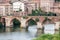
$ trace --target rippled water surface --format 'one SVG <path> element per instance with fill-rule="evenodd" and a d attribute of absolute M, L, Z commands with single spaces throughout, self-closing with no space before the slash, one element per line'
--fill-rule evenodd
<path fill-rule="evenodd" d="M 10 32 L 0 33 L 0 40 L 32 40 L 32 38 L 35 38 L 37 30 L 36 25 L 34 26 L 30 26 L 27 32 L 26 31 L 22 31 Z"/>

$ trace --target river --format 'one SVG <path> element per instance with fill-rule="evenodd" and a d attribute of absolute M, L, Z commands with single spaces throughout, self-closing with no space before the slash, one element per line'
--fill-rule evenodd
<path fill-rule="evenodd" d="M 0 40 L 31 40 L 36 37 L 37 31 L 36 25 L 32 26 L 29 26 L 28 31 L 23 31 L 25 30 L 21 31 L 10 32 L 6 32 L 0 33 Z"/>

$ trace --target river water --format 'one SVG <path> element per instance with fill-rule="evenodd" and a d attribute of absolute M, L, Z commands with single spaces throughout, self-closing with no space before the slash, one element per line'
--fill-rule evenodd
<path fill-rule="evenodd" d="M 9 32 L 0 33 L 0 40 L 31 40 L 36 37 L 37 31 L 36 25 L 32 26 L 29 26 L 28 31 L 24 31 L 24 30 L 21 31 Z"/>

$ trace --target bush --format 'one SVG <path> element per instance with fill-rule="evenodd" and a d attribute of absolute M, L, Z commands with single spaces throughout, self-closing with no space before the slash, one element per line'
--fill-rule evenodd
<path fill-rule="evenodd" d="M 36 21 L 35 21 L 31 19 L 28 21 L 28 25 L 30 26 L 35 25 L 37 25 Z"/>
<path fill-rule="evenodd" d="M 60 0 L 55 0 L 55 2 L 60 2 Z"/>
<path fill-rule="evenodd" d="M 39 19 L 37 18 L 34 20 L 37 22 L 39 22 Z"/>
<path fill-rule="evenodd" d="M 23 16 L 23 19 L 27 19 L 28 17 L 27 16 Z"/>
<path fill-rule="evenodd" d="M 0 15 L 0 20 L 2 18 Z"/>
<path fill-rule="evenodd" d="M 37 10 L 32 10 L 32 14 L 28 14 L 28 16 L 57 16 L 56 13 L 50 12 L 45 12 L 40 9 L 39 10 L 35 9 Z"/>
<path fill-rule="evenodd" d="M 48 34 L 44 34 L 40 36 L 35 39 L 32 40 L 60 40 L 60 38 L 59 34 L 53 34 L 55 35 Z"/>
<path fill-rule="evenodd" d="M 50 12 L 49 11 L 48 16 L 57 16 L 56 13 Z"/>
<path fill-rule="evenodd" d="M 60 33 L 60 26 L 59 28 L 59 35 Z"/>
<path fill-rule="evenodd" d="M 4 28 L 3 27 L 3 25 L 1 21 L 0 23 L 0 29 Z"/>

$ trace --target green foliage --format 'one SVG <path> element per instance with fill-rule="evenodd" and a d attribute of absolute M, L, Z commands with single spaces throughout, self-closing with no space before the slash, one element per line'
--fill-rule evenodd
<path fill-rule="evenodd" d="M 57 16 L 56 13 L 48 12 L 48 16 Z"/>
<path fill-rule="evenodd" d="M 0 32 L 3 32 L 4 31 L 4 27 L 1 21 L 0 24 Z"/>
<path fill-rule="evenodd" d="M 36 25 L 36 22 L 34 20 L 30 19 L 28 22 L 29 26 L 34 25 Z"/>
<path fill-rule="evenodd" d="M 0 23 L 0 29 L 4 28 L 3 27 L 3 25 L 1 21 Z"/>
<path fill-rule="evenodd" d="M 0 22 L 2 18 L 0 15 Z"/>
<path fill-rule="evenodd" d="M 17 28 L 20 27 L 20 23 L 21 25 L 20 21 L 15 18 L 14 20 L 13 18 L 13 28 Z"/>
<path fill-rule="evenodd" d="M 15 18 L 14 20 L 13 18 L 13 24 L 15 25 L 19 25 L 20 23 L 20 21 Z"/>
<path fill-rule="evenodd" d="M 59 28 L 59 35 L 60 33 L 60 26 Z"/>
<path fill-rule="evenodd" d="M 38 11 L 36 8 L 36 10 L 32 10 L 32 14 L 28 14 L 28 16 L 57 16 L 56 13 L 48 12 L 49 13 L 42 11 L 39 7 Z"/>
<path fill-rule="evenodd" d="M 39 18 L 36 18 L 35 21 L 38 22 L 39 22 Z"/>
<path fill-rule="evenodd" d="M 25 19 L 29 18 L 27 16 L 23 16 L 24 20 Z"/>
<path fill-rule="evenodd" d="M 32 10 L 32 14 L 30 14 L 30 16 L 39 16 L 40 13 L 39 10 L 36 9 L 36 10 Z M 29 15 L 29 14 L 28 14 Z"/>
<path fill-rule="evenodd" d="M 51 22 L 51 19 L 50 19 L 46 17 L 44 18 L 46 19 L 42 22 L 45 23 L 47 21 Z"/>
<path fill-rule="evenodd" d="M 48 34 L 44 34 L 40 36 L 35 39 L 32 40 L 60 40 L 60 38 L 59 34 L 53 34 L 55 35 Z"/>
<path fill-rule="evenodd" d="M 0 20 L 2 18 L 0 15 Z"/>
<path fill-rule="evenodd" d="M 55 2 L 60 2 L 60 0 L 55 0 Z"/>

